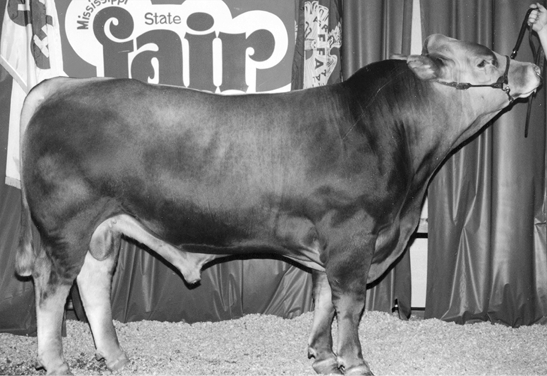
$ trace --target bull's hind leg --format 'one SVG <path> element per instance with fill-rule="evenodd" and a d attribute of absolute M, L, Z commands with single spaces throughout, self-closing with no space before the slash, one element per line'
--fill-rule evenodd
<path fill-rule="evenodd" d="M 331 290 L 328 282 L 326 273 L 321 271 L 313 270 L 312 275 L 313 283 L 314 305 L 314 319 L 311 334 L 308 343 L 308 357 L 315 359 L 313 366 L 314 370 L 320 374 L 341 374 L 338 365 L 336 357 L 332 349 L 333 344 L 331 330 L 333 320 L 335 312 L 332 302 Z"/>
<path fill-rule="evenodd" d="M 62 341 L 61 334 L 65 303 L 72 283 L 64 280 L 58 275 L 54 269 L 51 261 L 43 250 L 35 261 L 33 274 L 36 302 L 37 324 L 38 354 L 38 363 L 45 368 L 48 375 L 57 375 L 70 374 L 69 368 L 63 357 Z"/>
<path fill-rule="evenodd" d="M 120 246 L 120 235 L 100 226 L 93 236 L 90 246 L 90 251 L 86 254 L 83 266 L 77 278 L 77 282 L 84 307 L 94 339 L 97 359 L 104 359 L 109 370 L 114 371 L 119 370 L 129 362 L 128 358 L 120 347 L 112 320 L 111 301 L 111 287 L 112 277 L 116 264 Z M 98 261 L 92 254 L 101 254 L 105 257 Z"/>

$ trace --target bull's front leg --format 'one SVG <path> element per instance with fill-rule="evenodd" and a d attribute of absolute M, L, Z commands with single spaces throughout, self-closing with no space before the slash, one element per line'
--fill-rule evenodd
<path fill-rule="evenodd" d="M 332 300 L 336 314 L 338 326 L 338 339 L 336 349 L 338 367 L 345 375 L 373 375 L 368 365 L 363 358 L 361 346 L 358 334 L 358 329 L 365 305 L 366 288 L 368 272 L 370 267 L 376 241 L 376 236 L 364 233 L 350 235 L 346 244 L 330 252 L 327 267 L 327 276 L 332 292 Z"/>

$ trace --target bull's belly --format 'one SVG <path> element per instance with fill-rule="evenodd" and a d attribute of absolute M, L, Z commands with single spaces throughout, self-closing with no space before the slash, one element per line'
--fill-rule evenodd
<path fill-rule="evenodd" d="M 309 219 L 291 215 L 271 212 L 230 214 L 194 213 L 181 212 L 168 220 L 153 218 L 139 220 L 145 230 L 150 234 L 173 246 L 182 252 L 207 255 L 215 258 L 231 255 L 275 255 L 291 259 L 308 268 L 324 270 L 324 265 L 320 258 L 321 252 L 321 247 L 315 226 Z"/>

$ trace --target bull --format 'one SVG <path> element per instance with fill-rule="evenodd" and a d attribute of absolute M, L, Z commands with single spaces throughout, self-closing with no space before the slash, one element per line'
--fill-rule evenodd
<path fill-rule="evenodd" d="M 316 373 L 373 374 L 363 357 L 357 328 L 364 310 L 367 283 L 374 281 L 400 256 L 419 221 L 421 204 L 430 178 L 449 154 L 516 99 L 530 96 L 542 82 L 538 66 L 510 60 L 480 45 L 433 34 L 425 40 L 422 55 L 368 64 L 343 83 L 280 94 L 223 96 L 181 88 L 149 84 L 127 79 L 81 79 L 57 78 L 41 83 L 28 94 L 22 113 L 22 222 L 16 269 L 21 276 L 32 276 L 35 284 L 38 334 L 38 362 L 51 374 L 71 373 L 62 353 L 61 330 L 64 304 L 73 282 L 77 282 L 94 339 L 97 354 L 111 371 L 120 369 L 129 361 L 119 344 L 112 322 L 110 290 L 122 234 L 142 243 L 176 267 L 188 283 L 198 282 L 203 264 L 226 255 L 261 253 L 280 255 L 312 269 L 315 309 L 308 349 Z M 42 238 L 39 249 L 32 248 L 32 222 Z M 331 325 L 335 317 L 338 325 L 338 343 L 333 344 Z"/>

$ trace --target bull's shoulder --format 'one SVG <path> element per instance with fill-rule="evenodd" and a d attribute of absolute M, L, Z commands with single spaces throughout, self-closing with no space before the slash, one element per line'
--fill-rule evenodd
<path fill-rule="evenodd" d="M 367 65 L 354 73 L 345 83 L 348 90 L 354 98 L 358 98 L 362 101 L 372 101 L 377 100 L 391 102 L 403 102 L 412 103 L 417 101 L 417 97 L 427 96 L 430 89 L 428 84 L 416 77 L 405 61 L 399 60 L 384 60 Z"/>
<path fill-rule="evenodd" d="M 399 60 L 382 60 L 384 61 L 373 62 L 355 71 L 345 82 L 356 85 L 361 84 L 374 85 L 376 83 L 381 83 L 392 80 L 393 78 L 410 71 L 405 61 Z"/>

